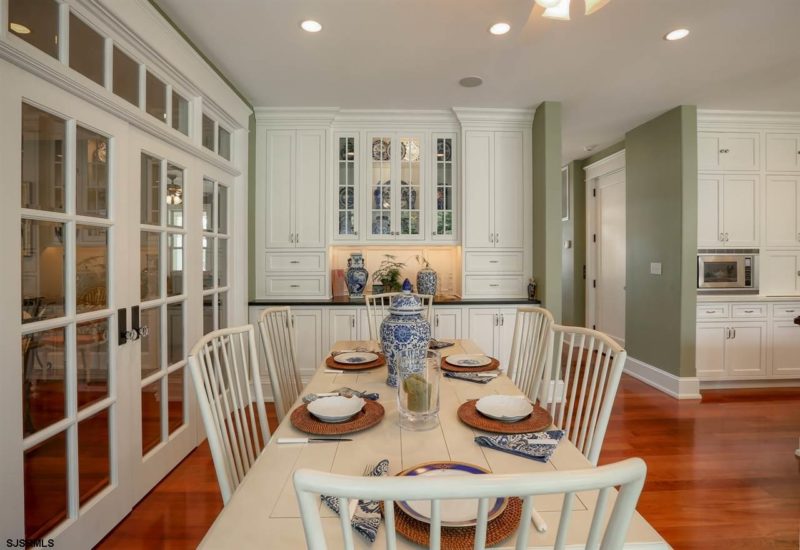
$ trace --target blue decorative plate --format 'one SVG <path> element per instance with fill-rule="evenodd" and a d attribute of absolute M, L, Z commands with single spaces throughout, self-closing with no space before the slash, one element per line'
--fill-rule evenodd
<path fill-rule="evenodd" d="M 475 526 L 477 522 L 478 499 L 464 499 L 446 500 L 442 499 L 440 503 L 441 525 L 445 527 L 464 527 Z M 487 470 L 478 466 L 459 462 L 442 461 L 422 464 L 401 472 L 398 476 L 454 476 L 468 474 L 478 475 L 492 473 Z M 431 507 L 430 499 L 420 501 L 397 501 L 398 505 L 402 511 L 411 517 L 425 523 L 430 523 Z M 489 522 L 502 514 L 508 503 L 508 498 L 495 498 L 490 504 L 488 518 Z"/>

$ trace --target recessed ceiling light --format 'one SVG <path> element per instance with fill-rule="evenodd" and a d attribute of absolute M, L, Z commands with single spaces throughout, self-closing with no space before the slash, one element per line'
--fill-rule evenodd
<path fill-rule="evenodd" d="M 10 30 L 17 34 L 30 34 L 32 30 L 26 26 L 19 23 L 11 22 L 9 25 Z"/>
<path fill-rule="evenodd" d="M 312 20 L 304 20 L 300 25 L 302 29 L 313 34 L 322 30 L 322 26 L 319 22 Z"/>
<path fill-rule="evenodd" d="M 476 76 L 469 76 L 461 79 L 459 82 L 460 85 L 468 88 L 480 86 L 483 82 L 483 78 Z"/>
<path fill-rule="evenodd" d="M 681 29 L 676 29 L 671 31 L 664 36 L 664 39 L 668 41 L 675 41 L 680 40 L 684 38 L 690 34 L 690 30 L 683 28 L 679 28 Z"/>
<path fill-rule="evenodd" d="M 494 35 L 501 35 L 505 34 L 509 32 L 511 27 L 508 23 L 502 22 L 493 24 L 489 29 L 489 32 Z"/>

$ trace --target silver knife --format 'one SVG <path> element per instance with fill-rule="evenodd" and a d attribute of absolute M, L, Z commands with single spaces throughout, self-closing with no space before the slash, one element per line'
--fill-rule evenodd
<path fill-rule="evenodd" d="M 349 438 L 331 438 L 309 437 L 301 437 L 297 438 L 277 438 L 277 444 L 302 444 L 316 442 L 337 441 L 335 442 L 348 441 L 353 441 Z"/>

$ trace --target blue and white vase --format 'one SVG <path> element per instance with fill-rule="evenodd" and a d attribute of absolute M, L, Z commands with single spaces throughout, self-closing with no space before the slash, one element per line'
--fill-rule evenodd
<path fill-rule="evenodd" d="M 361 253 L 352 253 L 347 262 L 348 268 L 345 274 L 345 280 L 350 298 L 362 298 L 368 281 L 368 272 L 364 266 L 363 257 Z"/>
<path fill-rule="evenodd" d="M 429 267 L 426 267 L 418 271 L 417 276 L 417 293 L 425 295 L 436 295 L 438 283 L 438 275 L 436 271 Z"/>
<path fill-rule="evenodd" d="M 391 387 L 396 387 L 398 383 L 397 374 L 400 355 L 407 357 L 420 357 L 420 368 L 423 368 L 425 355 L 431 338 L 431 327 L 429 322 L 423 317 L 424 307 L 420 299 L 411 293 L 411 283 L 406 279 L 403 284 L 403 292 L 394 297 L 389 308 L 389 316 L 383 320 L 380 330 L 382 350 L 386 358 L 388 371 L 387 384 Z"/>

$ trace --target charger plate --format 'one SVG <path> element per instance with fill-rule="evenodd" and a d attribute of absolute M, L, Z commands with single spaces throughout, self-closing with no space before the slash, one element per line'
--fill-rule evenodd
<path fill-rule="evenodd" d="M 496 370 L 500 367 L 500 362 L 495 358 L 490 358 L 491 362 L 487 365 L 478 367 L 461 367 L 449 364 L 446 360 L 446 357 L 443 357 L 441 363 L 442 370 L 452 372 L 486 372 Z"/>
<path fill-rule="evenodd" d="M 292 411 L 290 418 L 291 424 L 297 429 L 306 433 L 317 435 L 335 435 L 358 432 L 379 424 L 384 417 L 385 411 L 382 405 L 376 401 L 366 400 L 363 408 L 348 421 L 339 423 L 327 423 L 319 420 L 308 411 L 306 404 L 301 405 Z"/>
<path fill-rule="evenodd" d="M 386 365 L 385 356 L 381 353 L 377 353 L 378 358 L 374 361 L 367 363 L 357 363 L 353 364 L 347 363 L 340 363 L 335 361 L 334 357 L 329 355 L 326 359 L 326 367 L 332 369 L 349 371 L 366 370 L 375 368 Z"/>
<path fill-rule="evenodd" d="M 544 430 L 548 428 L 552 425 L 552 417 L 549 412 L 538 405 L 533 405 L 533 412 L 527 417 L 516 422 L 506 422 L 489 418 L 478 411 L 476 407 L 477 400 L 468 400 L 458 408 L 457 413 L 460 420 L 471 427 L 490 432 L 506 434 L 512 434 L 536 432 Z"/>

